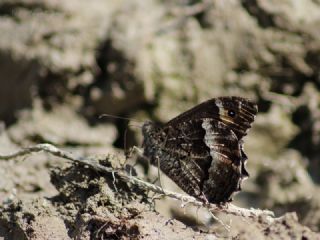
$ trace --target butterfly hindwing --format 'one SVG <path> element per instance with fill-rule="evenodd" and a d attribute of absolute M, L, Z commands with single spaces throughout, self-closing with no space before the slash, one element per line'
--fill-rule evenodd
<path fill-rule="evenodd" d="M 234 132 L 226 127 L 223 123 L 213 121 L 209 119 L 205 119 L 202 125 L 206 132 L 204 140 L 205 143 L 210 150 L 210 154 L 212 159 L 210 167 L 208 170 L 208 177 L 204 182 L 202 192 L 209 202 L 224 202 L 229 201 L 233 192 L 240 190 L 240 186 L 242 179 L 247 176 L 242 171 L 243 166 L 241 147 L 237 138 Z"/>

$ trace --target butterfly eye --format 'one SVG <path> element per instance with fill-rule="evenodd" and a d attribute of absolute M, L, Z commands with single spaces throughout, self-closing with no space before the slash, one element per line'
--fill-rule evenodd
<path fill-rule="evenodd" d="M 235 111 L 231 110 L 228 110 L 228 116 L 233 118 L 233 116 L 234 118 L 236 114 Z"/>

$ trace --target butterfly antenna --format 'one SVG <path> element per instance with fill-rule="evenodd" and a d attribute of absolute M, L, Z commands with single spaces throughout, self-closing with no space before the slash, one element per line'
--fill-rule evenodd
<path fill-rule="evenodd" d="M 108 114 L 102 114 L 97 118 L 101 119 L 105 117 L 113 118 L 116 119 L 120 119 L 129 121 L 141 124 L 142 126 L 143 122 L 141 121 L 140 121 L 130 118 L 122 117 L 114 115 Z"/>
<path fill-rule="evenodd" d="M 136 120 L 131 118 L 123 117 L 118 116 L 110 114 L 102 114 L 97 118 L 101 119 L 105 117 L 116 119 L 118 119 L 125 120 L 129 122 L 134 122 L 139 124 L 137 125 L 129 123 L 127 125 L 124 132 L 124 147 L 123 145 L 124 149 L 125 157 L 126 161 L 130 158 L 131 152 L 128 148 L 127 144 L 128 126 L 131 127 L 133 127 L 140 128 L 141 130 L 143 122 L 141 121 Z"/>

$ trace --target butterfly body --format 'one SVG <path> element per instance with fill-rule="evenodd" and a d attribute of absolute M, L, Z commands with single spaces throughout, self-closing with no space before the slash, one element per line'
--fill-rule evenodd
<path fill-rule="evenodd" d="M 245 136 L 253 121 L 257 112 L 257 106 L 248 100 L 238 97 L 222 97 L 209 100 L 183 113 L 162 126 L 159 126 L 151 122 L 146 122 L 143 127 L 144 143 L 144 155 L 149 158 L 151 163 L 156 166 L 160 165 L 160 169 L 178 185 L 183 190 L 190 195 L 208 202 L 214 203 L 218 203 L 230 201 L 232 194 L 241 189 L 241 181 L 248 176 L 244 165 L 247 158 L 243 150 L 243 146 L 242 137 Z"/>

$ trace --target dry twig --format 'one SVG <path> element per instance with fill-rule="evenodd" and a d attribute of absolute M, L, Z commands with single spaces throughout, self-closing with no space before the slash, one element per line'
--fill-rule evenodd
<path fill-rule="evenodd" d="M 266 210 L 241 208 L 229 203 L 222 205 L 218 205 L 214 204 L 206 205 L 193 197 L 166 190 L 160 187 L 150 183 L 142 180 L 136 177 L 130 176 L 127 172 L 122 169 L 116 169 L 109 167 L 104 166 L 100 164 L 97 160 L 93 158 L 77 157 L 72 154 L 59 149 L 51 144 L 39 144 L 34 146 L 22 149 L 14 153 L 6 155 L 0 155 L 0 160 L 5 160 L 16 159 L 14 158 L 25 156 L 34 152 L 38 152 L 42 151 L 47 152 L 55 156 L 70 160 L 79 164 L 87 166 L 94 170 L 101 172 L 110 173 L 114 174 L 120 178 L 124 181 L 135 185 L 143 189 L 157 193 L 164 194 L 169 197 L 195 206 L 204 207 L 208 209 L 212 212 L 221 212 L 232 215 L 241 217 L 246 218 L 256 219 L 260 217 L 265 217 L 265 220 L 271 222 L 275 220 L 273 212 Z"/>

